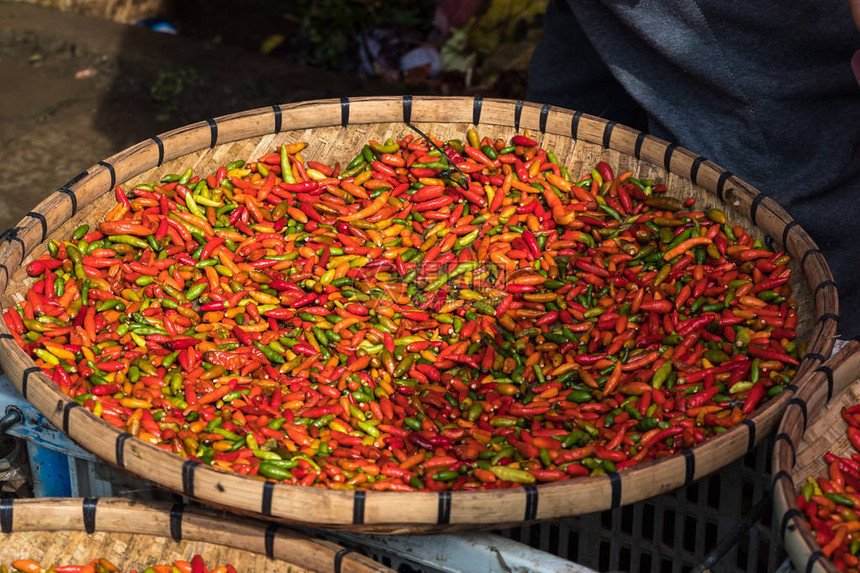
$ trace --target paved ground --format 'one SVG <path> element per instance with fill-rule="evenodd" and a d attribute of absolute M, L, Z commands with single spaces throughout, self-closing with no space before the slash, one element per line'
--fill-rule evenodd
<path fill-rule="evenodd" d="M 291 64 L 246 51 L 153 32 L 107 21 L 0 0 L 0 155 L 4 163 L 0 183 L 0 231 L 14 225 L 39 201 L 84 169 L 133 144 L 161 132 L 210 117 L 277 103 L 343 96 L 398 94 L 402 88 Z"/>

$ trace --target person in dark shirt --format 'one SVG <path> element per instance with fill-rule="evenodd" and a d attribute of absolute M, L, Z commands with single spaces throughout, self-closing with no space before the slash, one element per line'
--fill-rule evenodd
<path fill-rule="evenodd" d="M 534 53 L 529 70 L 527 99 L 586 112 L 637 128 L 677 144 L 714 161 L 780 203 L 812 237 L 823 252 L 837 282 L 840 299 L 840 333 L 844 338 L 860 334 L 860 85 L 852 72 L 851 57 L 860 47 L 860 0 L 825 0 L 743 2 L 695 0 L 551 0 L 546 16 L 544 37 Z"/>

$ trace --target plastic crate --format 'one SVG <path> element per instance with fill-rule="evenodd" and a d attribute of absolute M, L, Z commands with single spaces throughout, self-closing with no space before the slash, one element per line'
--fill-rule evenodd
<path fill-rule="evenodd" d="M 671 493 L 609 511 L 497 531 L 499 535 L 531 546 L 600 571 L 634 571 L 644 573 L 684 573 L 707 567 L 716 573 L 775 572 L 785 559 L 777 531 L 772 529 L 769 502 L 771 480 L 770 457 L 772 439 L 767 439 L 750 453 L 716 473 Z M 706 561 L 717 557 L 711 553 L 719 546 L 729 550 L 711 568 Z M 756 508 L 762 519 L 744 528 L 742 522 Z M 742 523 L 741 532 L 735 527 Z"/>

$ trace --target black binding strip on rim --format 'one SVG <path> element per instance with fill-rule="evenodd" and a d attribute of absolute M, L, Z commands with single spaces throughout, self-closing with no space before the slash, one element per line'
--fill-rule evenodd
<path fill-rule="evenodd" d="M 365 500 L 366 496 L 366 492 L 361 490 L 354 492 L 353 519 L 352 521 L 353 525 L 360 525 L 364 523 Z"/>
<path fill-rule="evenodd" d="M 0 333 L 0 340 L 7 339 L 14 339 L 14 336 L 10 334 L 6 333 Z"/>
<path fill-rule="evenodd" d="M 17 242 L 20 245 L 22 254 L 22 261 L 26 257 L 27 249 L 25 244 L 22 238 L 17 235 L 18 230 L 19 231 L 18 227 L 14 227 L 11 231 L 15 232 L 9 237 L 10 242 L 13 241 Z"/>
<path fill-rule="evenodd" d="M 5 264 L 0 264 L 0 270 L 1 268 L 4 272 L 6 276 L 7 281 L 8 281 L 9 275 L 8 269 Z"/>
<path fill-rule="evenodd" d="M 685 459 L 685 475 L 684 486 L 688 486 L 694 481 L 695 469 L 695 455 L 693 451 L 685 449 L 686 450 L 682 450 L 682 454 Z"/>
<path fill-rule="evenodd" d="M 218 129 L 216 121 L 211 118 L 205 119 L 209 127 L 210 131 L 210 143 L 209 148 L 213 149 L 217 143 L 218 135 Z"/>
<path fill-rule="evenodd" d="M 526 496 L 526 501 L 524 517 L 524 521 L 534 521 L 537 517 L 538 504 L 539 496 L 539 492 L 536 485 L 531 484 L 523 486 Z"/>
<path fill-rule="evenodd" d="M 667 145 L 664 154 L 663 163 L 664 167 L 667 171 L 671 171 L 670 168 L 671 159 L 676 148 L 676 144 L 672 143 Z"/>
<path fill-rule="evenodd" d="M 603 138 L 602 144 L 605 149 L 610 149 L 611 135 L 616 123 L 615 121 L 608 121 L 605 125 L 604 129 Z"/>
<path fill-rule="evenodd" d="M 477 126 L 479 124 L 482 111 L 482 103 L 483 99 L 482 96 L 476 96 L 473 101 L 473 110 L 472 123 Z"/>
<path fill-rule="evenodd" d="M 347 548 L 343 548 L 336 553 L 334 557 L 333 566 L 334 573 L 341 573 L 342 567 L 342 562 L 345 556 L 350 553 L 355 552 Z"/>
<path fill-rule="evenodd" d="M 749 436 L 747 452 L 748 453 L 753 451 L 755 447 L 756 437 L 756 433 L 755 422 L 749 419 L 745 419 L 740 422 L 749 428 Z"/>
<path fill-rule="evenodd" d="M 265 554 L 268 559 L 274 559 L 274 544 L 277 532 L 280 528 L 280 524 L 276 523 L 270 523 L 266 529 L 264 535 L 264 540 Z M 267 483 L 273 483 L 272 481 Z"/>
<path fill-rule="evenodd" d="M 757 225 L 756 217 L 759 204 L 763 201 L 765 197 L 762 193 L 758 193 L 753 199 L 751 203 L 750 210 L 750 218 L 754 225 Z"/>
<path fill-rule="evenodd" d="M 127 432 L 121 432 L 117 437 L 115 444 L 115 457 L 117 466 L 121 468 L 125 468 L 124 461 L 124 443 L 133 435 Z"/>
<path fill-rule="evenodd" d="M 796 451 L 793 443 L 790 437 L 787 433 L 783 432 L 774 437 L 774 445 L 780 441 L 785 441 L 791 452 L 792 456 L 792 468 L 796 463 Z"/>
<path fill-rule="evenodd" d="M 81 407 L 81 404 L 73 401 L 68 401 L 65 405 L 63 409 L 62 422 L 62 430 L 64 434 L 69 435 L 69 419 L 70 411 L 76 408 Z"/>
<path fill-rule="evenodd" d="M 541 133 L 546 133 L 546 125 L 549 112 L 552 106 L 549 104 L 544 104 L 541 108 L 540 112 L 539 123 L 539 129 Z"/>
<path fill-rule="evenodd" d="M 68 181 L 63 187 L 70 188 L 81 180 L 89 174 L 88 170 L 84 170 Z"/>
<path fill-rule="evenodd" d="M 717 186 L 717 195 L 721 201 L 725 202 L 724 190 L 725 184 L 728 178 L 732 176 L 732 173 L 727 171 L 722 171 L 718 179 Z"/>
<path fill-rule="evenodd" d="M 823 372 L 826 376 L 828 388 L 827 397 L 827 402 L 829 402 L 832 397 L 834 386 L 833 372 L 831 368 L 823 365 L 816 368 L 815 372 Z"/>
<path fill-rule="evenodd" d="M 438 497 L 438 511 L 437 524 L 442 525 L 446 525 L 450 523 L 451 503 L 452 497 L 450 491 L 444 490 L 446 491 L 440 491 Z"/>
<path fill-rule="evenodd" d="M 776 484 L 779 480 L 784 478 L 788 478 L 789 482 L 791 485 L 791 491 L 795 491 L 794 487 L 794 483 L 790 473 L 785 470 L 781 470 L 774 475 L 772 482 L 772 488 L 775 488 Z"/>
<path fill-rule="evenodd" d="M 274 118 L 274 126 L 273 133 L 277 134 L 281 131 L 282 123 L 282 111 L 280 105 L 276 104 L 273 104 L 272 107 Z"/>
<path fill-rule="evenodd" d="M 104 167 L 110 172 L 111 182 L 109 186 L 111 190 L 115 187 L 116 181 L 116 175 L 114 167 L 109 163 L 105 161 L 99 161 L 98 164 Z"/>
<path fill-rule="evenodd" d="M 794 481 L 790 473 L 785 470 L 780 470 L 773 478 L 771 484 L 771 490 L 775 489 L 778 481 L 782 479 L 787 478 L 789 482 L 791 491 L 795 491 Z"/>
<path fill-rule="evenodd" d="M 807 562 L 806 570 L 805 568 L 806 573 L 812 573 L 815 563 L 823 556 L 823 552 L 821 550 L 817 550 L 811 554 Z"/>
<path fill-rule="evenodd" d="M 0 532 L 5 533 L 11 533 L 13 528 L 13 498 L 2 498 L 0 501 Z"/>
<path fill-rule="evenodd" d="M 803 359 L 811 359 L 816 360 L 820 362 L 825 362 L 825 357 L 819 353 L 808 353 L 804 355 Z"/>
<path fill-rule="evenodd" d="M 413 96 L 411 95 L 404 95 L 402 99 L 402 103 L 403 119 L 404 123 L 410 123 L 411 119 Z"/>
<path fill-rule="evenodd" d="M 39 372 L 41 368 L 35 367 L 30 367 L 25 369 L 22 375 L 22 382 L 21 393 L 26 400 L 28 392 L 28 379 L 31 374 Z"/>
<path fill-rule="evenodd" d="M 189 459 L 184 462 L 182 468 L 182 490 L 184 495 L 190 498 L 194 497 L 194 470 L 201 462 Z"/>
<path fill-rule="evenodd" d="M 619 508 L 621 504 L 622 486 L 621 476 L 616 472 L 607 472 L 610 481 L 611 489 L 611 509 Z"/>
<path fill-rule="evenodd" d="M 44 215 L 35 211 L 30 211 L 25 215 L 40 221 L 41 227 L 42 232 L 40 242 L 44 242 L 47 232 L 47 223 L 46 219 Z"/>
<path fill-rule="evenodd" d="M 182 525 L 183 515 L 186 506 L 182 503 L 176 503 L 171 508 L 169 516 L 169 525 L 171 538 L 176 542 L 180 542 L 182 539 Z"/>
<path fill-rule="evenodd" d="M 261 513 L 266 516 L 271 516 L 272 501 L 275 482 L 267 480 L 264 483 L 262 496 Z"/>
<path fill-rule="evenodd" d="M 708 161 L 702 156 L 697 156 L 691 165 L 690 170 L 690 179 L 692 183 L 698 185 L 697 180 L 698 172 L 700 167 L 703 162 Z"/>
<path fill-rule="evenodd" d="M 95 530 L 96 522 L 96 507 L 98 502 L 98 498 L 84 498 L 82 503 L 83 519 L 85 530 L 88 534 L 92 534 Z"/>
<path fill-rule="evenodd" d="M 582 116 L 582 112 L 578 111 L 572 115 L 571 122 L 571 137 L 575 140 L 577 139 L 579 123 Z"/>
<path fill-rule="evenodd" d="M 787 240 L 789 232 L 794 228 L 799 225 L 799 221 L 793 219 L 784 227 L 782 235 L 782 245 L 784 248 L 787 244 Z"/>
<path fill-rule="evenodd" d="M 514 115 L 514 121 L 515 131 L 518 132 L 520 127 L 520 123 L 523 106 L 523 100 L 517 100 L 515 104 Z"/>
<path fill-rule="evenodd" d="M 765 235 L 764 237 L 765 245 L 767 246 L 768 250 L 775 251 L 774 245 L 774 241 L 773 237 L 769 235 Z"/>
<path fill-rule="evenodd" d="M 819 290 L 827 286 L 833 286 L 834 288 L 838 288 L 838 287 L 835 281 L 830 279 L 828 279 L 823 281 L 816 286 L 814 290 L 814 295 L 818 293 Z"/>
<path fill-rule="evenodd" d="M 72 211 L 71 215 L 76 214 L 78 207 L 76 194 L 70 188 L 63 187 L 58 190 L 59 193 L 62 193 L 68 196 L 71 202 L 72 206 Z"/>
<path fill-rule="evenodd" d="M 820 250 L 816 248 L 814 249 L 809 249 L 805 252 L 804 253 L 801 258 L 801 267 L 805 269 L 805 263 L 808 256 L 813 255 L 820 255 L 822 254 L 821 250 Z"/>
<path fill-rule="evenodd" d="M 156 144 L 158 148 L 158 157 L 157 166 L 161 166 L 164 160 L 164 145 L 162 140 L 157 136 L 152 136 L 151 138 Z"/>
<path fill-rule="evenodd" d="M 21 253 L 22 261 L 26 256 L 26 246 L 23 240 L 18 236 L 18 232 L 22 229 L 16 226 L 16 227 L 9 229 L 0 234 L 0 240 L 11 242 L 16 242 L 20 245 L 21 249 Z"/>
<path fill-rule="evenodd" d="M 784 514 L 781 521 L 780 530 L 780 539 L 784 539 L 786 530 L 789 522 L 793 517 L 801 516 L 803 514 L 796 508 L 791 508 Z"/>
<path fill-rule="evenodd" d="M 783 390 L 784 391 L 790 391 L 794 394 L 798 389 L 798 387 L 794 384 L 788 384 L 790 385 L 785 386 Z"/>
<path fill-rule="evenodd" d="M 348 97 L 341 97 L 340 101 L 341 107 L 341 125 L 344 129 L 349 125 L 350 106 L 350 101 Z"/>
<path fill-rule="evenodd" d="M 823 313 L 818 319 L 816 322 L 823 322 L 827 320 L 833 320 L 838 323 L 839 321 L 839 316 L 833 313 Z"/>
<path fill-rule="evenodd" d="M 803 418 L 803 433 L 806 430 L 808 421 L 808 415 L 807 406 L 806 402 L 802 398 L 794 397 L 788 401 L 786 408 L 790 406 L 795 404 L 800 407 Z"/>
<path fill-rule="evenodd" d="M 637 160 L 641 158 L 641 149 L 644 142 L 647 137 L 646 133 L 640 131 L 637 136 L 635 141 L 634 152 L 634 156 Z"/>

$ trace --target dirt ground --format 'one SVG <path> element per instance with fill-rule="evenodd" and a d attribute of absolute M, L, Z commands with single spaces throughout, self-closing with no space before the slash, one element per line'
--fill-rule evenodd
<path fill-rule="evenodd" d="M 402 87 L 304 67 L 233 48 L 30 5 L 0 1 L 0 154 L 6 166 L 0 179 L 0 231 L 15 225 L 36 204 L 83 170 L 125 148 L 158 133 L 207 118 L 277 103 L 332 97 L 405 93 Z"/>

